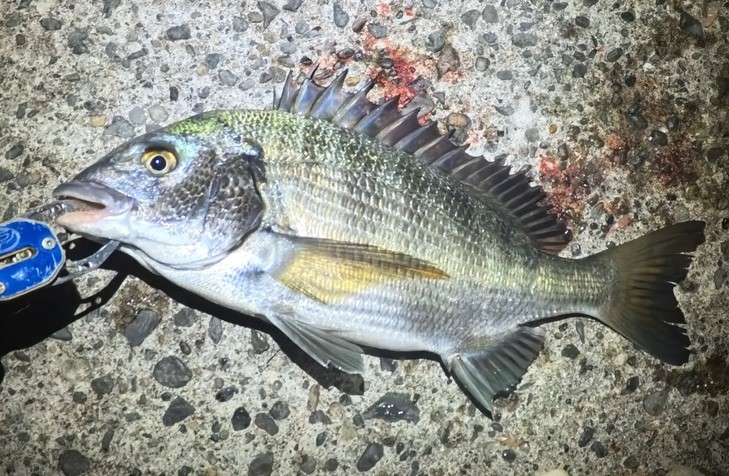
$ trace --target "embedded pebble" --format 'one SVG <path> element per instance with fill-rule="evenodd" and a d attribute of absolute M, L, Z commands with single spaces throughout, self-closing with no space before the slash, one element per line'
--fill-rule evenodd
<path fill-rule="evenodd" d="M 109 135 L 117 137 L 124 139 L 129 139 L 133 138 L 136 134 L 133 125 L 126 119 L 121 116 L 114 116 L 111 123 L 106 128 L 104 132 L 105 135 Z"/>
<path fill-rule="evenodd" d="M 243 407 L 238 407 L 234 412 L 231 420 L 231 424 L 234 431 L 240 431 L 246 429 L 250 426 L 252 420 L 247 410 Z"/>
<path fill-rule="evenodd" d="M 286 4 L 283 7 L 283 9 L 292 12 L 296 12 L 300 8 L 304 1 L 305 0 L 288 0 Z"/>
<path fill-rule="evenodd" d="M 54 332 L 50 335 L 50 337 L 57 340 L 66 341 L 71 341 L 73 337 L 71 332 L 69 328 L 68 327 L 64 327 Z"/>
<path fill-rule="evenodd" d="M 425 47 L 428 51 L 435 52 L 440 52 L 444 48 L 445 44 L 445 36 L 442 30 L 439 30 L 429 34 L 425 43 Z"/>
<path fill-rule="evenodd" d="M 274 458 L 273 453 L 269 452 L 265 452 L 267 453 L 260 454 L 253 459 L 249 465 L 248 472 L 248 476 L 268 476 L 273 473 Z"/>
<path fill-rule="evenodd" d="M 251 343 L 254 353 L 259 354 L 266 352 L 270 347 L 265 335 L 260 332 L 256 330 L 251 330 Z"/>
<path fill-rule="evenodd" d="M 589 18 L 583 15 L 578 15 L 575 19 L 575 24 L 580 27 L 583 28 L 588 28 L 590 24 L 590 22 Z"/>
<path fill-rule="evenodd" d="M 461 15 L 461 21 L 469 27 L 473 29 L 476 25 L 477 20 L 481 15 L 481 11 L 473 9 L 466 12 Z"/>
<path fill-rule="evenodd" d="M 161 321 L 161 317 L 157 312 L 150 310 L 141 310 L 134 319 L 129 323 L 124 330 L 124 335 L 131 347 L 135 347 L 141 345 L 144 340 L 154 331 Z"/>
<path fill-rule="evenodd" d="M 623 56 L 624 50 L 621 48 L 614 48 L 607 53 L 606 56 L 607 61 L 611 62 L 615 62 L 616 61 L 621 57 Z"/>
<path fill-rule="evenodd" d="M 223 332 L 223 324 L 221 320 L 216 317 L 211 317 L 210 322 L 209 320 L 208 334 L 212 341 L 217 344 L 221 341 Z"/>
<path fill-rule="evenodd" d="M 644 397 L 643 406 L 646 412 L 652 416 L 656 416 L 662 413 L 669 396 L 669 391 L 666 389 L 662 389 L 648 394 Z"/>
<path fill-rule="evenodd" d="M 439 56 L 438 61 L 436 66 L 439 78 L 451 71 L 457 71 L 460 66 L 460 58 L 458 53 L 449 42 L 443 48 Z"/>
<path fill-rule="evenodd" d="M 664 146 L 668 144 L 668 138 L 666 134 L 662 131 L 658 130 L 654 130 L 650 132 L 649 140 L 654 144 Z"/>
<path fill-rule="evenodd" d="M 679 26 L 681 30 L 688 36 L 698 39 L 703 38 L 704 34 L 703 26 L 700 21 L 691 15 L 683 9 L 679 9 L 680 13 Z"/>
<path fill-rule="evenodd" d="M 244 32 L 249 28 L 248 23 L 244 18 L 235 16 L 237 17 L 233 17 L 232 22 L 232 26 L 233 30 L 240 33 Z"/>
<path fill-rule="evenodd" d="M 60 30 L 63 24 L 61 20 L 55 18 L 47 17 L 49 18 L 44 18 L 40 20 L 40 25 L 46 30 L 51 31 L 55 31 Z"/>
<path fill-rule="evenodd" d="M 282 420 L 286 418 L 290 415 L 290 411 L 289 407 L 287 403 L 279 400 L 273 404 L 269 413 L 271 417 L 275 420 Z"/>
<path fill-rule="evenodd" d="M 146 120 L 146 115 L 143 109 L 137 106 L 135 106 L 129 113 L 129 118 L 132 123 L 138 125 L 143 125 Z"/>
<path fill-rule="evenodd" d="M 198 320 L 197 313 L 193 310 L 189 308 L 184 308 L 179 311 L 173 316 L 173 321 L 176 326 L 183 327 L 190 327 L 194 325 Z"/>
<path fill-rule="evenodd" d="M 216 393 L 215 398 L 218 402 L 224 403 L 232 399 L 239 391 L 238 386 L 232 385 L 221 389 Z"/>
<path fill-rule="evenodd" d="M 589 426 L 585 426 L 582 433 L 579 438 L 577 443 L 579 447 L 584 447 L 589 444 L 593 437 L 595 432 L 594 428 Z"/>
<path fill-rule="evenodd" d="M 371 469 L 381 460 L 384 455 L 384 448 L 382 444 L 378 443 L 369 443 L 356 463 L 356 467 L 358 471 L 363 472 L 369 471 Z"/>
<path fill-rule="evenodd" d="M 107 375 L 102 377 L 96 378 L 91 381 L 91 388 L 96 394 L 98 398 L 100 398 L 107 394 L 111 393 L 114 387 L 114 381 L 112 375 Z"/>
<path fill-rule="evenodd" d="M 497 78 L 501 80 L 512 80 L 513 78 L 513 74 L 511 70 L 501 70 L 496 73 Z"/>
<path fill-rule="evenodd" d="M 194 407 L 181 397 L 177 397 L 171 401 L 162 418 L 163 425 L 168 427 L 181 422 L 194 413 L 195 409 Z"/>
<path fill-rule="evenodd" d="M 88 458 L 80 452 L 76 450 L 66 450 L 59 455 L 59 465 L 60 469 L 65 476 L 79 476 L 87 472 L 90 468 L 90 463 Z"/>
<path fill-rule="evenodd" d="M 590 449 L 599 459 L 608 455 L 608 451 L 606 447 L 600 442 L 598 441 L 594 441 L 591 446 Z"/>
<path fill-rule="evenodd" d="M 220 63 L 222 58 L 222 55 L 217 53 L 211 53 L 206 55 L 204 61 L 206 65 L 207 66 L 211 69 L 216 69 Z"/>
<path fill-rule="evenodd" d="M 478 57 L 477 57 L 474 64 L 474 68 L 478 71 L 482 72 L 487 70 L 489 68 L 490 64 L 490 60 L 487 58 L 480 56 Z"/>
<path fill-rule="evenodd" d="M 499 19 L 497 10 L 495 6 L 490 4 L 486 5 L 482 13 L 483 20 L 487 23 L 498 23 Z"/>
<path fill-rule="evenodd" d="M 6 160 L 13 160 L 23 154 L 25 147 L 21 144 L 16 144 L 6 151 L 5 156 Z"/>
<path fill-rule="evenodd" d="M 269 414 L 265 413 L 258 413 L 254 419 L 254 424 L 259 428 L 263 430 L 271 436 L 275 435 L 279 432 L 279 428 L 275 421 Z"/>
<path fill-rule="evenodd" d="M 158 361 L 153 368 L 153 377 L 160 384 L 170 388 L 180 388 L 186 385 L 192 378 L 192 372 L 182 360 L 175 356 L 167 356 Z"/>
<path fill-rule="evenodd" d="M 367 26 L 367 30 L 377 39 L 384 38 L 388 33 L 388 28 L 378 23 L 368 23 Z"/>
<path fill-rule="evenodd" d="M 340 2 L 333 2 L 333 21 L 337 27 L 342 28 L 346 26 L 349 22 L 350 18 L 348 14 L 342 7 Z"/>
<path fill-rule="evenodd" d="M 218 76 L 222 83 L 227 86 L 232 87 L 237 83 L 238 77 L 230 71 L 226 69 L 221 69 Z"/>
<path fill-rule="evenodd" d="M 531 33 L 526 33 L 520 32 L 514 34 L 511 38 L 514 45 L 520 48 L 532 47 L 537 45 L 537 36 Z"/>
<path fill-rule="evenodd" d="M 186 40 L 191 38 L 191 31 L 189 25 L 187 23 L 177 26 L 171 27 L 166 31 L 166 35 L 169 40 L 173 41 Z"/>
<path fill-rule="evenodd" d="M 263 17 L 263 28 L 266 29 L 275 18 L 279 15 L 280 11 L 277 7 L 270 3 L 265 1 L 258 1 L 257 5 L 260 10 Z"/>
<path fill-rule="evenodd" d="M 363 417 L 367 419 L 380 419 L 390 423 L 401 421 L 408 421 L 417 424 L 420 420 L 420 411 L 416 403 L 412 400 L 408 394 L 402 393 L 388 392 L 379 399 L 364 412 Z"/>
<path fill-rule="evenodd" d="M 580 355 L 580 352 L 575 345 L 571 344 L 567 344 L 562 350 L 561 354 L 562 356 L 567 358 L 574 359 Z"/>

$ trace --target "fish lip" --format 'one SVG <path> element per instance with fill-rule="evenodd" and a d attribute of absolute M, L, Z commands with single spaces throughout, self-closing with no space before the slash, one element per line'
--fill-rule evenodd
<path fill-rule="evenodd" d="M 72 181 L 60 185 L 52 192 L 52 196 L 57 200 L 64 204 L 64 210 L 66 214 L 75 213 L 102 212 L 106 215 L 120 215 L 130 210 L 135 202 L 132 198 L 98 182 L 92 181 Z"/>

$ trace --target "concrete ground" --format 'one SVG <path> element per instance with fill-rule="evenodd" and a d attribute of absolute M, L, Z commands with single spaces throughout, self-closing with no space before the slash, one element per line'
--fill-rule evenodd
<path fill-rule="evenodd" d="M 729 372 L 727 368 L 729 287 L 729 4 L 723 1 L 655 0 L 486 0 L 371 3 L 349 0 L 192 1 L 114 0 L 93 1 L 4 0 L 0 8 L 0 214 L 5 220 L 48 199 L 52 188 L 130 137 L 207 109 L 268 107 L 287 70 L 309 71 L 314 63 L 323 82 L 335 69 L 350 68 L 350 88 L 368 76 L 378 76 L 380 96 L 399 92 L 456 131 L 455 139 L 472 142 L 472 151 L 508 155 L 513 164 L 529 164 L 573 229 L 574 241 L 563 254 L 581 257 L 679 219 L 705 219 L 708 237 L 678 294 L 693 344 L 690 362 L 681 368 L 663 365 L 597 322 L 577 318 L 548 324 L 547 345 L 514 394 L 497 402 L 494 421 L 480 413 L 434 361 L 366 358 L 366 372 L 356 376 L 321 370 L 272 329 L 209 305 L 153 277 L 122 256 L 73 286 L 50 289 L 0 307 L 0 473 L 14 475 L 99 475 L 358 474 L 540 474 L 729 475 Z"/>

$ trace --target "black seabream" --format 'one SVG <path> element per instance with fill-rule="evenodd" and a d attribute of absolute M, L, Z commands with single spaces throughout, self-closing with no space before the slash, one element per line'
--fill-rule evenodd
<path fill-rule="evenodd" d="M 677 365 L 687 361 L 689 342 L 673 287 L 686 276 L 692 253 L 704 240 L 703 221 L 681 222 L 584 259 L 567 259 L 556 256 L 568 241 L 566 228 L 541 203 L 545 193 L 531 183 L 524 171 L 513 172 L 501 161 L 471 156 L 437 131 L 436 123 L 419 124 L 416 111 L 401 113 L 394 98 L 376 106 L 366 98 L 371 82 L 355 93 L 343 91 L 344 74 L 324 88 L 310 79 L 288 79 L 272 110 L 230 110 L 204 113 L 130 140 L 53 192 L 58 199 L 85 204 L 57 218 L 65 228 L 97 240 L 112 240 L 144 266 L 184 288 L 220 305 L 269 321 L 322 365 L 331 365 L 348 372 L 360 371 L 365 348 L 399 352 L 424 351 L 433 353 L 482 407 L 491 412 L 493 396 L 514 387 L 543 346 L 544 332 L 538 322 L 559 316 L 584 315 L 596 318 L 660 360 Z"/>

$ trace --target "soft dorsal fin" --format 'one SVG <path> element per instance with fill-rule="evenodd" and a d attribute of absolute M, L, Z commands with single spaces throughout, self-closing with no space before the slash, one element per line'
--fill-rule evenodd
<path fill-rule="evenodd" d="M 440 134 L 435 122 L 429 121 L 422 125 L 417 120 L 417 109 L 404 114 L 398 107 L 398 97 L 391 98 L 378 106 L 365 97 L 375 84 L 370 79 L 355 93 L 343 91 L 346 70 L 325 87 L 315 84 L 313 75 L 296 79 L 289 73 L 280 95 L 274 95 L 274 109 L 331 121 L 341 127 L 379 140 L 383 143 L 413 155 L 467 186 L 475 196 L 499 208 L 513 219 L 529 237 L 533 245 L 545 252 L 556 254 L 566 246 L 570 235 L 564 223 L 551 213 L 549 207 L 542 204 L 545 194 L 541 187 L 532 184 L 525 168 L 511 174 L 511 168 L 503 163 L 503 157 L 490 161 L 482 156 L 473 156 L 465 152 L 468 146 L 458 146 L 450 140 L 451 134 Z"/>

